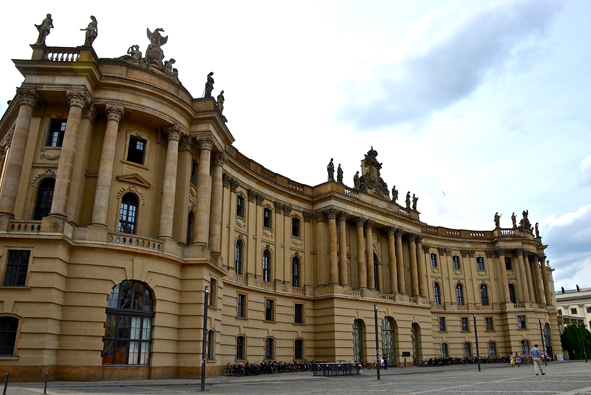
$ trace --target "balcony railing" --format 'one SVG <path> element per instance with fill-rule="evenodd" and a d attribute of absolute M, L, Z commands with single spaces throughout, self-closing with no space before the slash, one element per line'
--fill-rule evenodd
<path fill-rule="evenodd" d="M 140 248 L 153 250 L 159 252 L 161 249 L 161 242 L 150 238 L 139 237 L 134 235 L 126 234 L 113 233 L 109 233 L 107 237 L 107 243 L 110 244 L 122 245 L 127 246 Z"/>

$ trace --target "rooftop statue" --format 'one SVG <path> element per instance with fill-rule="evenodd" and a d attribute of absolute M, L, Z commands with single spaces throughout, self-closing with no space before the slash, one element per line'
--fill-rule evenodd
<path fill-rule="evenodd" d="M 511 215 L 513 229 L 516 229 L 517 227 L 516 220 L 516 216 L 514 212 L 513 211 L 512 217 Z"/>
<path fill-rule="evenodd" d="M 531 223 L 530 222 L 528 218 L 528 210 L 524 210 L 522 213 L 523 217 L 521 221 L 520 222 L 520 228 L 524 229 L 522 230 L 527 230 L 532 231 Z"/>
<path fill-rule="evenodd" d="M 221 113 L 223 112 L 225 99 L 224 95 L 224 91 L 223 89 L 217 97 L 217 105 Z"/>
<path fill-rule="evenodd" d="M 212 97 L 212 93 L 214 84 L 214 80 L 212 76 L 215 73 L 211 72 L 207 75 L 207 80 L 205 85 L 204 96 L 205 98 Z"/>
<path fill-rule="evenodd" d="M 328 180 L 330 181 L 334 181 L 334 170 L 333 158 L 331 158 L 331 159 L 328 165 L 327 164 Z"/>
<path fill-rule="evenodd" d="M 387 185 L 380 176 L 380 172 L 382 164 L 378 162 L 376 158 L 378 154 L 372 147 L 365 156 L 365 157 L 361 162 L 362 175 L 359 181 L 359 189 L 363 192 L 372 194 L 383 199 L 389 199 L 389 191 Z"/>
<path fill-rule="evenodd" d="M 414 196 L 416 195 L 413 193 L 412 201 L 413 201 L 412 205 L 412 209 L 415 211 L 417 210 L 417 203 L 419 198 Z"/>
<path fill-rule="evenodd" d="M 392 191 L 392 202 L 396 203 L 398 198 L 398 191 L 395 186 L 393 186 Z"/>
<path fill-rule="evenodd" d="M 133 45 L 129 47 L 127 51 L 127 55 L 122 55 L 124 56 L 119 57 L 119 59 L 136 62 L 141 62 L 142 57 L 142 53 L 139 49 L 139 45 Z"/>
<path fill-rule="evenodd" d="M 355 189 L 359 189 L 360 185 L 360 182 L 359 171 L 357 171 L 354 176 L 354 187 Z"/>
<path fill-rule="evenodd" d="M 85 29 L 79 29 L 82 31 L 86 31 L 84 47 L 92 47 L 92 45 L 98 34 L 98 26 L 96 18 L 94 16 L 90 16 L 91 20 L 91 21 Z"/>
<path fill-rule="evenodd" d="M 50 32 L 50 29 L 54 27 L 51 14 L 47 14 L 46 18 L 44 19 L 40 25 L 35 24 L 36 27 L 39 33 L 37 41 L 34 45 L 46 45 L 45 40 L 47 36 Z"/>
<path fill-rule="evenodd" d="M 164 37 L 159 33 L 165 31 L 161 28 L 156 28 L 152 33 L 148 27 L 147 29 L 147 36 L 151 43 L 148 47 L 146 51 L 146 56 L 145 60 L 148 67 L 153 66 L 159 69 L 162 69 L 162 61 L 164 57 L 164 53 L 160 47 L 167 43 L 168 36 Z"/>
<path fill-rule="evenodd" d="M 408 191 L 406 197 L 406 208 L 409 209 L 411 208 L 410 197 L 410 191 Z"/>
<path fill-rule="evenodd" d="M 535 237 L 538 238 L 540 237 L 539 232 L 539 224 L 537 221 L 535 224 Z"/>
<path fill-rule="evenodd" d="M 500 228 L 500 217 L 501 217 L 498 213 L 497 211 L 494 216 L 494 220 L 495 226 L 496 228 Z"/>
<path fill-rule="evenodd" d="M 337 170 L 337 182 L 342 184 L 343 182 L 343 171 L 341 167 L 341 164 L 339 164 Z"/>

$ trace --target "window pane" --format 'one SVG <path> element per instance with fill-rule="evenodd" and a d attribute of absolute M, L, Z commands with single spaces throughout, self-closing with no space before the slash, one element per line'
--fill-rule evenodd
<path fill-rule="evenodd" d="M 125 364 L 127 363 L 127 359 L 128 343 L 126 342 L 118 342 L 117 344 L 115 360 L 114 363 L 117 364 Z"/>

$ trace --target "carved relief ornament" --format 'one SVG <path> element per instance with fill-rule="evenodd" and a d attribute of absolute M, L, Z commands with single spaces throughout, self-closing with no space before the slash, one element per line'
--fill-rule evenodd
<path fill-rule="evenodd" d="M 38 179 L 43 178 L 56 178 L 56 174 L 53 170 L 49 169 L 46 169 L 45 171 L 38 174 L 34 177 L 32 181 L 31 186 L 34 186 Z"/>
<path fill-rule="evenodd" d="M 34 107 L 40 104 L 43 100 L 41 96 L 37 90 L 32 88 L 17 88 L 17 93 L 19 101 L 20 101 L 20 105 L 28 105 Z"/>
<path fill-rule="evenodd" d="M 69 106 L 71 107 L 75 106 L 80 108 L 84 108 L 90 104 L 91 100 L 88 94 L 85 90 L 66 90 L 66 96 Z"/>
<path fill-rule="evenodd" d="M 124 115 L 124 109 L 125 109 L 123 105 L 118 103 L 114 103 L 110 102 L 112 103 L 106 103 L 105 106 L 105 111 L 106 119 L 109 120 L 113 120 L 117 122 L 118 123 L 120 122 Z"/>

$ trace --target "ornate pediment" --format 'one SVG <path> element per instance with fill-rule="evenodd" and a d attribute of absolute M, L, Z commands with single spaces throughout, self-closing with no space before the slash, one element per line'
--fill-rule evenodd
<path fill-rule="evenodd" d="M 127 183 L 138 185 L 142 187 L 149 188 L 151 187 L 151 184 L 144 178 L 140 175 L 136 173 L 132 174 L 117 176 L 117 180 Z"/>
<path fill-rule="evenodd" d="M 365 157 L 361 162 L 362 175 L 359 179 L 359 190 L 366 193 L 371 194 L 383 199 L 389 199 L 389 191 L 387 185 L 380 176 L 380 172 L 382 164 L 378 162 L 376 158 L 378 154 L 372 147 L 365 156 Z"/>

